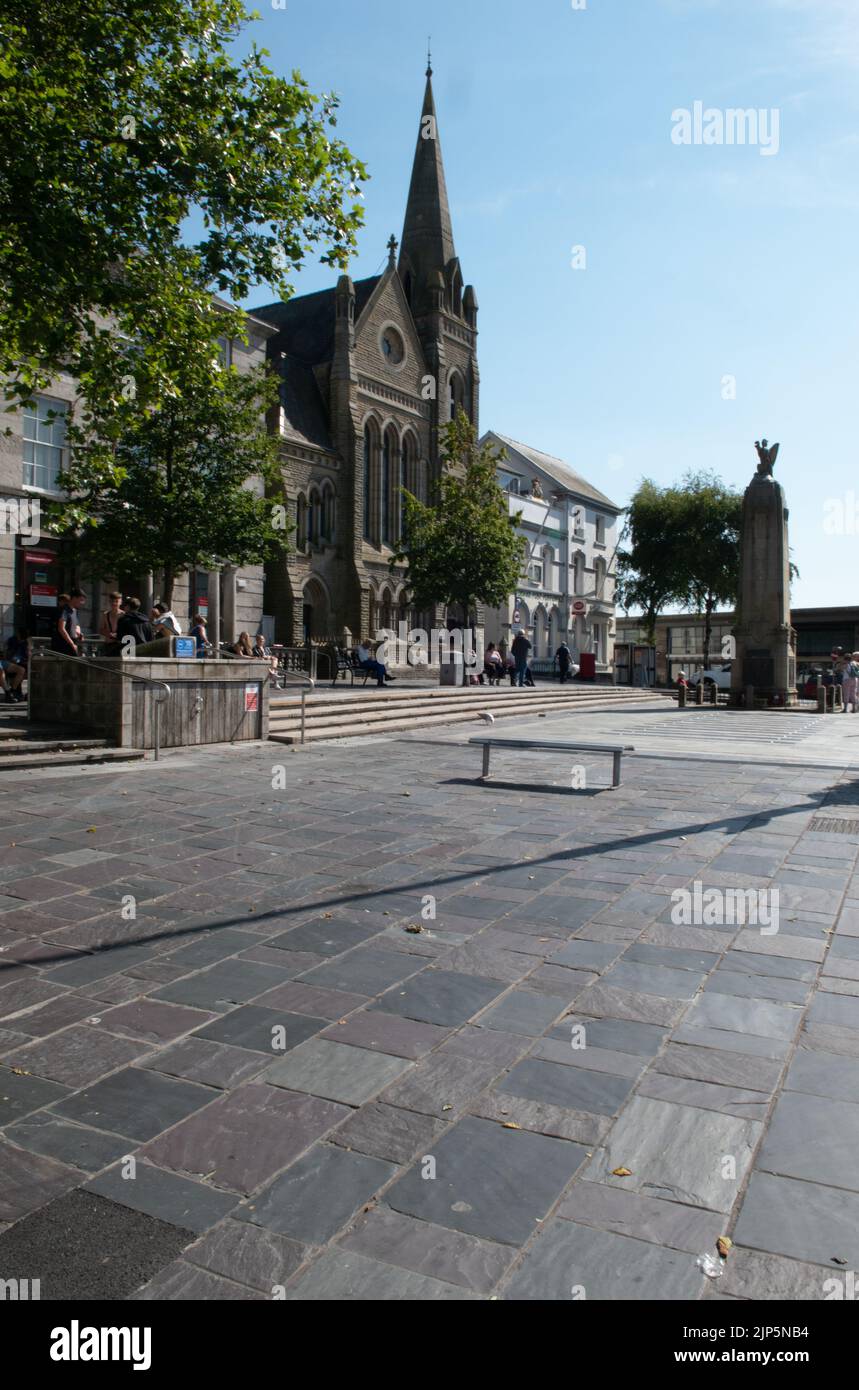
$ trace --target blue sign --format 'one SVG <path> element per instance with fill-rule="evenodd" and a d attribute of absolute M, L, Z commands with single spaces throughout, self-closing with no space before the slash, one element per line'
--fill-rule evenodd
<path fill-rule="evenodd" d="M 192 637 L 176 637 L 174 640 L 174 654 L 177 659 L 196 659 L 196 652 L 197 648 L 196 639 Z"/>

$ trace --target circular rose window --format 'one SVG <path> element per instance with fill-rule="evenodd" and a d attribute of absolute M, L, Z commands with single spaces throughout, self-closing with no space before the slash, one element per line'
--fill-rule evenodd
<path fill-rule="evenodd" d="M 382 354 L 386 362 L 392 366 L 398 366 L 403 362 L 405 354 L 405 347 L 400 333 L 392 326 L 387 326 L 382 331 L 380 341 Z"/>

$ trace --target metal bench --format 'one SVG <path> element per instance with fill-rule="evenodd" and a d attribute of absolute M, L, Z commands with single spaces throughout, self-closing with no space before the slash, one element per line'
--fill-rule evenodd
<path fill-rule="evenodd" d="M 332 684 L 335 687 L 341 674 L 350 678 L 350 683 L 353 687 L 356 677 L 363 677 L 363 685 L 366 686 L 371 673 L 360 665 L 357 650 L 353 649 L 336 649 L 334 663 L 334 676 Z"/>
<path fill-rule="evenodd" d="M 611 754 L 613 760 L 613 774 L 612 787 L 618 787 L 621 783 L 621 759 L 624 752 L 635 752 L 634 746 L 629 745 L 582 743 L 574 741 L 562 741 L 480 736 L 469 740 L 470 745 L 483 746 L 483 765 L 481 777 L 485 778 L 489 776 L 490 754 L 492 747 L 535 751 L 564 753 L 579 752 Z"/>

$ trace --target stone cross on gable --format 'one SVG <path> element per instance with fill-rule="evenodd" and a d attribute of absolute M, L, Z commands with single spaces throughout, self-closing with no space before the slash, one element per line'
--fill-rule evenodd
<path fill-rule="evenodd" d="M 387 245 L 389 256 L 389 266 L 393 266 L 395 263 L 397 249 L 399 244 L 394 234 L 392 234 Z"/>

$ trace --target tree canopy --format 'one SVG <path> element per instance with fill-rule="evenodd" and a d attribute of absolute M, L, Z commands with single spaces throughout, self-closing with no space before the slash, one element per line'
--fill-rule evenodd
<path fill-rule="evenodd" d="M 479 445 L 475 428 L 462 410 L 443 428 L 442 472 L 429 503 L 424 503 L 408 492 L 404 492 L 404 537 L 396 560 L 407 562 L 407 583 L 419 609 L 442 604 L 461 608 L 465 623 L 475 602 L 498 607 L 517 589 L 526 542 L 515 530 L 519 516 L 510 517 L 507 496 L 498 483 L 497 467 L 506 455 L 489 444 Z"/>
<path fill-rule="evenodd" d="M 62 6 L 53 0 L 0 0 L 0 368 L 7 400 L 17 407 L 64 369 L 80 380 L 83 395 L 99 394 L 102 417 L 109 400 L 121 409 L 128 340 L 145 342 L 147 387 L 161 400 L 175 390 L 176 344 L 187 340 L 186 323 L 195 319 L 206 351 L 211 291 L 237 302 L 262 283 L 288 298 L 291 275 L 315 249 L 329 265 L 344 267 L 362 219 L 359 200 L 365 168 L 331 132 L 336 123 L 337 98 L 314 96 L 297 71 L 287 80 L 274 74 L 256 46 L 238 58 L 234 46 L 250 18 L 241 0 L 85 0 Z M 242 333 L 242 317 L 234 310 L 229 332 Z"/>

